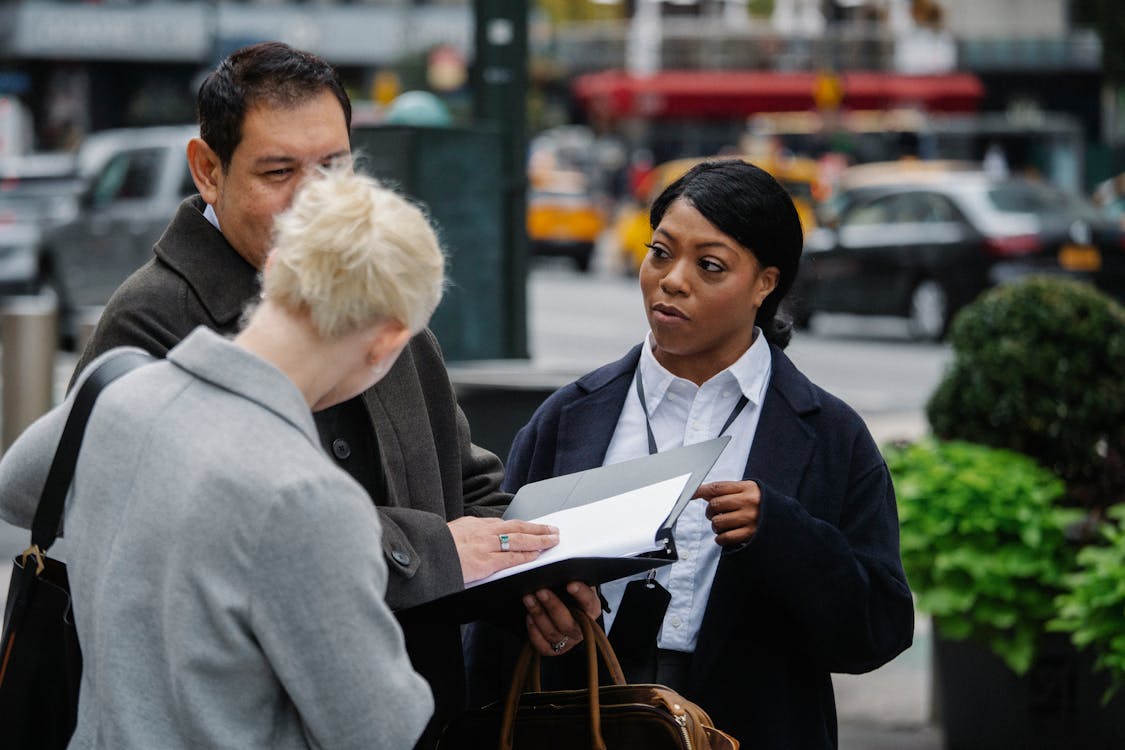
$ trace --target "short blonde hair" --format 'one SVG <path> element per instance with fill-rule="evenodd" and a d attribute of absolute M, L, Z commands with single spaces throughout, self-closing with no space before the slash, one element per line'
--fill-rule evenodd
<path fill-rule="evenodd" d="M 263 295 L 289 309 L 306 309 L 317 331 L 326 338 L 337 338 L 384 319 L 396 319 L 414 333 L 424 328 L 440 300 L 444 282 L 444 257 L 436 233 L 421 208 L 369 177 L 337 168 L 309 181 L 299 189 L 290 208 L 276 218 L 274 228 L 274 253 L 263 279 Z"/>

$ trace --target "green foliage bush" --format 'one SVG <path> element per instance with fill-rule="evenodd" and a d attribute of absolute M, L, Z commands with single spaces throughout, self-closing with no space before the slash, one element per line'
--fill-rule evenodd
<path fill-rule="evenodd" d="M 958 439 L 1011 450 L 1031 456 L 1065 480 L 1071 502 L 1095 509 L 1125 500 L 1125 308 L 1086 283 L 1045 275 L 994 288 L 963 309 L 952 324 L 950 339 L 955 359 L 926 407 L 933 433 L 941 439 Z"/>
<path fill-rule="evenodd" d="M 1125 682 L 1125 506 L 1118 505 L 1107 511 L 1111 522 L 1101 525 L 1104 543 L 1084 547 L 1078 554 L 1079 570 L 1064 577 L 1066 591 L 1057 599 L 1058 617 L 1049 624 L 1050 629 L 1071 633 L 1071 641 L 1079 648 L 1092 647 L 1097 655 L 1094 667 L 1108 671 L 1111 680 L 1110 687 L 1105 696 L 1106 702 Z"/>
<path fill-rule="evenodd" d="M 1066 528 L 1083 516 L 1080 510 L 1061 507 L 1056 502 L 1064 492 L 1063 482 L 1029 458 L 1009 451 L 958 441 L 925 440 L 911 445 L 887 447 L 883 450 L 895 484 L 900 520 L 901 557 L 919 609 L 934 615 L 944 636 L 953 640 L 972 638 L 994 650 L 1018 675 L 1027 672 L 1046 624 L 1055 614 L 1054 597 L 1061 592 L 1064 574 L 1073 570 L 1075 549 L 1064 537 Z"/>

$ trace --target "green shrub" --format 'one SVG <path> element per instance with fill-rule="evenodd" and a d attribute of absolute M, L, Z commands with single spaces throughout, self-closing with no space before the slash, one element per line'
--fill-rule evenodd
<path fill-rule="evenodd" d="M 1087 284 L 1057 277 L 1034 277 L 990 290 L 961 311 L 950 328 L 954 360 L 926 407 L 933 434 L 943 439 L 958 439 L 1011 450 L 1031 456 L 1065 480 L 1071 502 L 1095 509 L 1125 500 L 1125 308 Z"/>
<path fill-rule="evenodd" d="M 1080 518 L 1083 512 L 1056 505 L 1065 488 L 1059 479 L 1027 457 L 1011 452 L 963 442 L 926 440 L 910 445 L 884 448 L 898 498 L 902 560 L 919 609 L 934 615 L 944 636 L 954 640 L 971 638 L 989 647 L 1020 675 L 1029 669 L 1046 622 L 1055 615 L 1054 597 L 1060 592 L 1064 574 L 1073 570 L 1075 547 L 1064 539 L 1065 529 Z"/>
<path fill-rule="evenodd" d="M 1078 554 L 1079 571 L 1065 576 L 1066 591 L 1056 602 L 1059 614 L 1049 625 L 1050 629 L 1071 633 L 1071 641 L 1079 648 L 1092 647 L 1097 655 L 1094 667 L 1108 671 L 1111 686 L 1104 697 L 1104 703 L 1125 683 L 1125 506 L 1116 506 L 1107 512 L 1111 521 L 1102 525 L 1103 544 L 1086 546 Z"/>

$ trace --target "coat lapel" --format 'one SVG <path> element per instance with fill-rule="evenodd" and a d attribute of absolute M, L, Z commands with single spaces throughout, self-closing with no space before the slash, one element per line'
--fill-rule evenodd
<path fill-rule="evenodd" d="M 223 236 L 203 215 L 206 204 L 196 195 L 183 200 L 169 227 L 154 246 L 154 253 L 181 276 L 192 289 L 212 320 L 212 328 L 228 334 L 234 332 L 247 303 L 259 296 L 260 286 L 258 271 L 239 255 Z"/>
<path fill-rule="evenodd" d="M 402 412 L 394 408 L 394 403 L 401 399 L 411 400 L 410 391 L 420 388 L 411 347 L 406 346 L 389 372 L 373 387 L 364 392 L 363 397 L 373 426 L 385 477 L 387 496 L 380 504 L 393 507 L 410 505 L 406 499 L 414 497 L 440 496 L 439 470 L 437 466 L 411 466 L 402 446 L 411 442 L 409 436 L 404 440 L 401 434 L 420 429 L 424 431 L 430 426 L 425 414 L 419 414 L 416 419 L 401 424 L 392 419 L 392 414 Z M 432 485 L 424 487 L 413 487 L 420 476 L 432 479 Z M 414 461 L 423 461 L 431 455 L 424 451 L 417 451 Z M 421 440 L 433 439 L 427 436 Z"/>
<path fill-rule="evenodd" d="M 807 391 L 801 387 L 810 385 L 785 356 L 778 351 L 774 358 L 771 386 L 767 393 L 743 479 L 755 478 L 788 496 L 796 496 L 806 466 L 811 457 L 815 441 L 815 432 L 803 421 L 803 416 L 819 406 L 810 387 Z"/>
<path fill-rule="evenodd" d="M 553 475 L 558 476 L 602 465 L 614 432 L 640 356 L 639 344 L 620 360 L 585 376 L 576 382 L 576 386 L 587 391 L 587 395 L 576 400 L 562 410 L 560 418 Z"/>

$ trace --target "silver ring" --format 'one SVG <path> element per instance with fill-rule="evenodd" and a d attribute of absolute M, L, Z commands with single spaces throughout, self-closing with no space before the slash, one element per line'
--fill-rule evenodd
<path fill-rule="evenodd" d="M 500 552 L 508 552 L 510 549 L 510 538 L 508 534 L 502 534 L 498 535 L 500 546 Z"/>
<path fill-rule="evenodd" d="M 559 654 L 565 648 L 569 641 L 569 637 L 564 635 L 561 640 L 556 643 L 552 644 L 552 649 L 555 654 Z"/>

